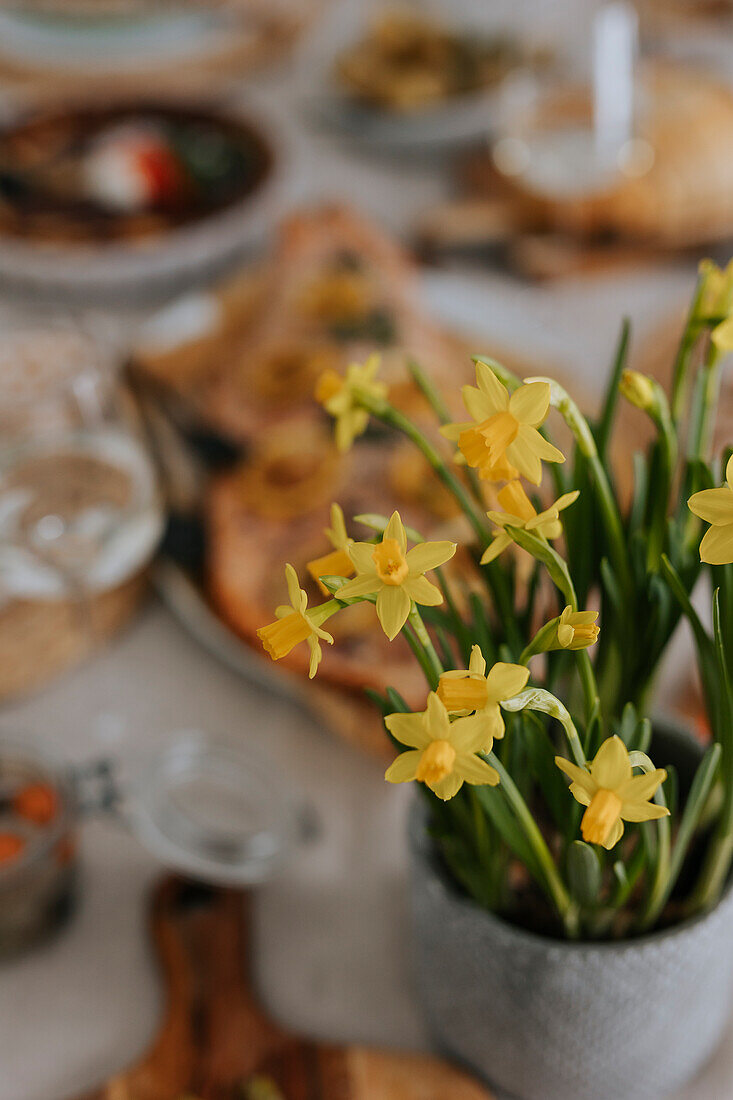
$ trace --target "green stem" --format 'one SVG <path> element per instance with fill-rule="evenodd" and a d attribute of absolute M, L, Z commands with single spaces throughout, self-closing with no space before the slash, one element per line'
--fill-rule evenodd
<path fill-rule="evenodd" d="M 438 679 L 435 675 L 431 660 L 410 625 L 406 624 L 402 629 L 402 633 L 409 645 L 425 676 L 428 686 L 431 691 L 437 687 Z"/>
<path fill-rule="evenodd" d="M 563 388 L 551 379 L 542 379 L 549 382 L 551 387 L 551 403 L 560 412 L 574 435 L 579 449 L 585 458 L 594 483 L 601 516 L 609 542 L 610 557 L 624 593 L 628 599 L 632 591 L 631 573 L 624 538 L 620 513 L 604 467 L 599 457 L 594 437 L 587 422 L 574 402 Z"/>
<path fill-rule="evenodd" d="M 586 725 L 590 728 L 590 720 L 597 706 L 600 710 L 600 698 L 594 670 L 588 654 L 584 649 L 577 652 L 579 677 L 584 696 Z M 586 746 L 586 756 L 588 756 L 588 746 Z"/>
<path fill-rule="evenodd" d="M 698 389 L 694 420 L 690 427 L 690 437 L 688 443 L 688 456 L 691 461 L 700 460 L 704 461 L 709 453 L 714 422 L 718 401 L 721 356 L 714 344 L 710 340 L 704 364 L 698 378 Z"/>
<path fill-rule="evenodd" d="M 559 617 L 556 617 L 542 626 L 522 652 L 517 662 L 522 665 L 527 665 L 532 656 L 544 652 L 551 648 L 551 644 L 555 639 Z"/>
<path fill-rule="evenodd" d="M 721 687 L 721 695 L 715 729 L 716 739 L 722 747 L 721 768 L 724 796 L 717 827 L 709 848 L 700 879 L 694 893 L 694 902 L 700 909 L 709 909 L 715 904 L 719 897 L 729 873 L 733 856 L 733 698 L 727 670 L 727 661 L 725 645 L 721 630 L 720 611 L 720 592 L 716 591 L 713 598 L 713 624 L 718 677 Z"/>
<path fill-rule="evenodd" d="M 692 300 L 676 356 L 673 371 L 671 410 L 672 418 L 675 426 L 679 425 L 682 415 L 685 396 L 685 385 L 689 368 L 691 355 L 700 332 L 697 315 L 704 287 L 704 277 L 700 276 L 697 281 L 695 293 Z"/>
<path fill-rule="evenodd" d="M 416 604 L 413 601 L 408 620 L 418 640 L 422 646 L 428 658 L 435 681 L 435 687 L 444 669 L 431 640 Z"/>
<path fill-rule="evenodd" d="M 466 490 L 447 465 L 432 443 L 428 440 L 412 421 L 386 401 L 359 390 L 358 399 L 362 407 L 383 423 L 402 433 L 417 446 L 442 482 L 455 497 L 470 523 L 479 543 L 482 547 L 488 544 L 490 537 L 490 531 L 482 516 L 477 512 Z"/>
<path fill-rule="evenodd" d="M 579 931 L 577 910 L 562 881 L 549 849 L 523 797 L 497 756 L 492 752 L 487 757 L 488 761 L 498 772 L 500 779 L 500 787 L 524 834 L 527 842 L 531 847 L 542 873 L 547 891 L 562 921 L 569 938 L 577 938 Z"/>

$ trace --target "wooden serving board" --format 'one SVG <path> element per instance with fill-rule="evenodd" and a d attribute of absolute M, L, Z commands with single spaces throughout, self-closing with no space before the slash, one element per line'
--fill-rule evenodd
<path fill-rule="evenodd" d="M 288 1033 L 267 1015 L 254 992 L 250 953 L 251 927 L 251 897 L 244 891 L 211 887 L 170 877 L 157 886 L 152 900 L 151 931 L 165 986 L 164 1010 L 159 1032 L 142 1060 L 80 1100 L 345 1100 L 493 1100 L 492 1094 L 465 1074 L 431 1057 L 387 1053 L 354 1046 L 340 1047 L 304 1040 Z"/>

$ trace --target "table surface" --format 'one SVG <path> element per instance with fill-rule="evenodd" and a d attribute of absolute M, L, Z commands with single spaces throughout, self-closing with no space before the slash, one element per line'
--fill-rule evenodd
<path fill-rule="evenodd" d="M 257 972 L 264 1002 L 282 1022 L 306 1035 L 421 1050 L 428 1045 L 410 975 L 410 942 L 406 881 L 405 815 L 410 791 L 383 783 L 383 767 L 333 738 L 287 703 L 221 666 L 188 637 L 165 608 L 154 600 L 125 633 L 92 661 L 33 698 L 5 707 L 0 714 L 0 731 L 33 731 L 71 762 L 86 760 L 103 753 L 127 757 L 177 730 L 195 728 L 237 736 L 271 762 L 288 784 L 317 811 L 321 829 L 279 879 L 258 889 L 256 907 Z M 161 869 L 116 820 L 90 820 L 83 828 L 84 890 L 76 917 L 52 943 L 3 968 L 0 993 L 0 1100 L 55 1100 L 86 1089 L 140 1055 L 155 1030 L 160 998 L 143 925 L 147 890 Z M 682 304 L 694 272 L 679 267 L 594 280 L 577 279 L 541 292 L 496 275 L 463 277 L 465 324 L 470 331 L 481 331 L 481 300 L 504 303 L 522 318 L 522 351 L 548 349 L 590 388 L 599 385 L 621 313 L 631 313 L 643 333 Z M 289 202 L 345 196 L 399 232 L 409 226 L 415 212 L 447 194 L 444 172 L 410 162 L 381 162 L 337 143 L 331 134 L 308 132 L 299 110 L 295 82 L 283 70 L 258 81 L 257 94 L 266 99 L 291 148 Z M 706 1070 L 677 1100 L 720 1100 L 731 1095 L 733 1075 L 733 1024 L 729 1036 Z"/>

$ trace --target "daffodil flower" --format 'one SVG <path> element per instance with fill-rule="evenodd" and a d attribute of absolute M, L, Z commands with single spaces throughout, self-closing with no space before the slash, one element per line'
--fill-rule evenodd
<path fill-rule="evenodd" d="M 647 774 L 634 775 L 626 746 L 618 736 L 612 736 L 604 741 L 592 762 L 584 769 L 559 756 L 555 757 L 555 763 L 572 781 L 569 789 L 576 801 L 587 808 L 582 819 L 581 830 L 584 840 L 611 850 L 620 839 L 624 830 L 623 822 L 641 822 L 660 818 L 669 815 L 669 809 L 649 801 L 667 777 L 666 770 L 658 768 Z"/>
<path fill-rule="evenodd" d="M 425 712 L 414 714 L 394 713 L 385 719 L 386 727 L 399 742 L 409 747 L 409 751 L 401 753 L 386 772 L 385 778 L 389 783 L 424 782 L 439 799 L 446 801 L 454 797 L 465 782 L 474 785 L 496 785 L 500 782 L 498 772 L 477 754 L 481 751 L 490 751 L 491 739 L 484 714 L 458 718 L 451 723 L 447 710 L 436 693 L 430 692 Z"/>
<path fill-rule="evenodd" d="M 568 604 L 563 611 L 558 620 L 557 631 L 557 639 L 558 647 L 571 650 L 578 650 L 587 648 L 595 644 L 598 638 L 600 630 L 596 622 L 598 615 L 598 611 L 579 611 L 575 613 Z"/>
<path fill-rule="evenodd" d="M 290 605 L 281 605 L 275 610 L 277 621 L 259 629 L 257 633 L 267 654 L 274 660 L 282 659 L 300 642 L 306 641 L 310 649 L 309 677 L 313 679 L 322 657 L 321 640 L 333 645 L 334 638 L 322 628 L 322 623 L 339 609 L 338 601 L 332 600 L 312 610 L 307 610 L 307 594 L 300 586 L 297 574 L 292 565 L 287 564 L 285 569 Z"/>
<path fill-rule="evenodd" d="M 478 361 L 476 365 L 477 386 L 463 386 L 462 393 L 465 407 L 472 418 L 471 422 L 446 425 L 440 430 L 446 438 L 456 441 L 467 463 L 478 470 L 479 477 L 485 480 L 496 480 L 516 476 L 515 471 L 537 485 L 542 479 L 542 461 L 565 462 L 564 456 L 559 450 L 543 438 L 537 429 L 544 423 L 550 407 L 550 385 L 543 380 L 521 385 L 511 396 L 488 365 Z"/>
<path fill-rule="evenodd" d="M 488 744 L 503 737 L 505 726 L 499 703 L 516 695 L 523 690 L 529 677 L 529 670 L 523 666 L 501 662 L 494 664 L 490 671 L 486 674 L 486 662 L 479 646 L 473 645 L 468 670 L 453 670 L 445 672 L 440 676 L 437 695 L 451 715 L 464 715 L 474 712 L 484 718 L 487 724 Z"/>
<path fill-rule="evenodd" d="M 434 606 L 442 603 L 442 596 L 438 588 L 424 577 L 424 573 L 441 565 L 454 556 L 456 543 L 445 541 L 420 543 L 407 551 L 406 534 L 399 513 L 394 511 L 379 543 L 354 543 L 348 551 L 357 572 L 356 576 L 339 589 L 339 597 L 350 598 L 376 594 L 376 611 L 385 634 L 391 641 L 400 632 L 410 613 L 412 601 L 421 605 Z"/>
<path fill-rule="evenodd" d="M 725 269 L 721 269 L 712 260 L 704 260 L 700 266 L 700 272 L 703 277 L 703 286 L 698 307 L 698 317 L 704 321 L 717 321 L 711 331 L 711 339 L 720 352 L 727 352 L 733 350 L 733 317 L 730 313 L 733 309 L 733 259 L 729 262 Z"/>
<path fill-rule="evenodd" d="M 348 551 L 355 541 L 347 535 L 343 512 L 341 508 L 336 502 L 331 505 L 331 527 L 325 529 L 325 534 L 334 548 L 331 552 L 307 563 L 307 570 L 325 594 L 327 590 L 320 580 L 321 576 L 329 576 L 350 577 L 354 572 L 354 566 Z"/>
<path fill-rule="evenodd" d="M 490 511 L 486 514 L 496 526 L 495 537 L 482 556 L 480 564 L 485 564 L 493 560 L 509 546 L 513 541 L 510 533 L 505 530 L 506 526 L 532 531 L 548 540 L 557 539 L 562 533 L 562 524 L 558 514 L 573 503 L 579 495 L 578 489 L 563 495 L 547 509 L 537 513 L 520 483 L 513 481 L 504 486 L 498 494 L 498 500 L 504 512 Z"/>
<path fill-rule="evenodd" d="M 699 491 L 689 498 L 688 505 L 692 513 L 711 525 L 700 543 L 700 561 L 713 565 L 720 565 L 733 562 L 733 454 L 726 465 L 726 486 Z"/>
<path fill-rule="evenodd" d="M 324 371 L 316 386 L 315 398 L 336 421 L 335 434 L 337 448 L 342 452 L 349 450 L 356 438 L 366 431 L 370 414 L 359 404 L 359 391 L 373 397 L 383 399 L 388 391 L 387 384 L 375 380 L 382 358 L 375 352 L 362 365 L 355 363 L 349 365 L 344 376 L 331 369 Z"/>
<path fill-rule="evenodd" d="M 622 396 L 637 408 L 643 411 L 648 411 L 654 407 L 656 400 L 654 382 L 648 376 L 633 370 L 625 369 L 622 373 L 619 390 Z"/>

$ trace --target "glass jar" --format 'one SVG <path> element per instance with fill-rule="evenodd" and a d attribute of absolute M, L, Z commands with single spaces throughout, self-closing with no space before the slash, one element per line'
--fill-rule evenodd
<path fill-rule="evenodd" d="M 634 8 L 624 0 L 597 1 L 576 6 L 571 19 L 565 10 L 561 34 L 550 40 L 548 62 L 542 69 L 526 70 L 507 80 L 502 90 L 499 131 L 491 150 L 496 171 L 535 197 L 557 201 L 577 199 L 607 191 L 621 179 L 643 175 L 653 167 L 654 150 L 640 132 L 640 119 L 643 111 L 638 76 L 638 23 Z"/>
<path fill-rule="evenodd" d="M 112 814 L 166 867 L 200 880 L 220 884 L 252 885 L 270 878 L 281 867 L 306 829 L 307 819 L 266 762 L 227 740 L 192 730 L 174 734 L 154 752 L 133 760 L 98 760 L 78 768 L 62 765 L 27 738 L 0 738 L 0 957 L 12 955 L 32 946 L 58 929 L 73 911 L 81 883 L 78 839 L 79 827 L 90 813 Z"/>

